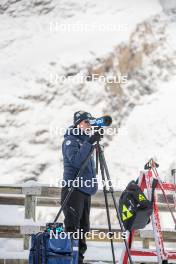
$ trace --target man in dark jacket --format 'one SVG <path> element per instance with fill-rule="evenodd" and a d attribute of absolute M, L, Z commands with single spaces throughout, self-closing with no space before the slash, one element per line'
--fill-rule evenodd
<path fill-rule="evenodd" d="M 91 114 L 83 111 L 79 111 L 74 114 L 74 126 L 69 127 L 64 137 L 64 141 L 62 147 L 63 158 L 64 164 L 64 175 L 63 179 L 66 186 L 62 188 L 61 197 L 61 202 L 63 202 L 68 192 L 68 188 L 72 185 L 73 181 L 77 175 L 82 164 L 90 152 L 93 144 L 101 138 L 100 134 L 96 131 L 95 134 L 90 136 L 87 131 L 91 132 L 91 128 L 90 121 L 92 118 Z M 82 181 L 80 181 L 78 187 L 74 188 L 74 190 L 67 204 L 63 210 L 65 218 L 64 222 L 65 224 L 65 228 L 67 232 L 73 232 L 78 230 L 82 230 L 84 234 L 89 231 L 90 227 L 89 219 L 90 211 L 91 199 L 91 195 L 95 194 L 98 188 L 96 178 L 96 173 L 94 161 L 93 156 L 91 156 L 83 173 L 81 176 Z M 79 237 L 79 264 L 83 264 L 84 254 L 87 248 L 85 237 Z"/>

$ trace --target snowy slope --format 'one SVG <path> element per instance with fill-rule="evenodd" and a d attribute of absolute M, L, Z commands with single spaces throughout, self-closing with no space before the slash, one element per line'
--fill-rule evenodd
<path fill-rule="evenodd" d="M 174 182 L 174 180 L 171 176 L 171 169 L 176 168 L 176 119 L 175 120 L 176 106 L 175 102 L 176 94 L 176 40 L 175 36 L 176 30 L 176 19 L 175 22 L 170 23 L 167 29 L 167 42 L 164 48 L 164 52 L 153 54 L 153 58 L 157 55 L 158 62 L 164 71 L 164 68 L 160 61 L 167 53 L 167 59 L 170 55 L 169 54 L 173 52 L 172 60 L 173 64 L 172 67 L 168 65 L 166 69 L 172 68 L 172 71 L 163 78 L 161 72 L 158 75 L 154 83 L 156 92 L 150 95 L 144 96 L 139 102 L 130 114 L 130 116 L 123 120 L 119 133 L 119 134 L 110 145 L 107 151 L 110 167 L 114 178 L 118 178 L 120 186 L 124 185 L 131 179 L 133 179 L 139 175 L 139 171 L 143 170 L 143 167 L 147 160 L 153 157 L 158 161 L 160 165 L 159 172 L 163 180 L 169 180 L 170 182 Z M 116 152 L 116 160 L 113 164 L 110 157 Z M 151 69 L 155 70 L 155 65 L 150 63 Z M 115 170 L 117 174 L 113 174 Z M 169 59 L 167 61 L 169 64 Z"/>
<path fill-rule="evenodd" d="M 148 17 L 161 11 L 161 7 L 158 1 L 137 0 L 133 1 L 118 1 L 112 0 L 107 2 L 97 1 L 72 1 L 68 5 L 67 1 L 41 1 L 33 5 L 26 1 L 5 1 L 1 2 L 0 30 L 1 34 L 0 43 L 0 82 L 1 100 L 0 104 L 1 132 L 1 145 L 0 160 L 1 183 L 18 183 L 28 179 L 34 179 L 46 183 L 57 184 L 58 178 L 62 178 L 62 160 L 60 148 L 62 136 L 53 137 L 49 130 L 53 127 L 67 127 L 72 121 L 73 112 L 79 109 L 85 109 L 99 116 L 106 109 L 110 115 L 112 111 L 109 107 L 109 102 L 104 98 L 109 97 L 103 84 L 89 83 L 85 85 L 59 82 L 55 84 L 51 81 L 53 75 L 65 76 L 78 73 L 101 60 L 101 56 L 106 56 L 113 51 L 113 47 L 122 41 L 127 41 L 131 32 L 135 29 L 136 24 Z M 51 25 L 62 24 L 72 25 L 76 23 L 86 25 L 86 23 L 95 24 L 95 28 L 81 32 L 77 32 L 73 29 L 66 31 L 51 29 Z M 115 31 L 102 30 L 96 27 L 105 24 L 114 25 L 120 29 Z M 114 101 L 114 107 L 118 109 Z M 45 12 L 47 7 L 49 12 Z"/>
<path fill-rule="evenodd" d="M 169 12 L 176 9 L 176 4 L 175 0 L 160 0 L 160 2 L 163 8 L 166 12 Z"/>
<path fill-rule="evenodd" d="M 113 173 L 114 177 L 116 176 L 119 179 L 119 185 L 122 185 L 122 180 L 125 185 L 128 181 L 138 177 L 139 175 L 138 171 L 142 170 L 147 160 L 153 157 L 160 163 L 160 167 L 159 171 L 164 181 L 171 178 L 170 170 L 176 167 L 176 147 L 175 149 L 176 141 L 176 121 L 173 113 L 176 113 L 176 106 L 175 101 L 176 95 L 176 91 L 175 87 L 176 83 L 176 78 L 165 83 L 158 82 L 159 87 L 159 91 L 149 97 L 147 96 L 143 99 L 139 105 L 137 105 L 130 115 L 124 122 L 119 135 L 111 144 L 107 151 L 109 157 L 116 151 L 116 160 L 111 167 L 110 157 L 109 162 L 112 173 L 116 169 L 116 175 Z M 120 166 L 120 170 L 117 170 Z"/>

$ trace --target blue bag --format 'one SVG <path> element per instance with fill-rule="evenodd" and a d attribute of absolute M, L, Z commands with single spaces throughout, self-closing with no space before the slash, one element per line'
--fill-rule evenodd
<path fill-rule="evenodd" d="M 29 257 L 29 264 L 77 264 L 78 262 L 78 241 L 67 235 L 62 236 L 63 233 L 59 233 L 57 237 L 55 238 L 50 238 L 50 233 L 47 231 L 43 231 L 45 232 L 40 232 L 31 236 L 31 247 Z"/>

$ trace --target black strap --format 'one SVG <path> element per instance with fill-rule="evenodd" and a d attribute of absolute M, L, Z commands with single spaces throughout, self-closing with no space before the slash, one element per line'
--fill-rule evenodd
<path fill-rule="evenodd" d="M 152 184 L 152 188 L 151 201 L 153 204 L 154 200 L 154 192 L 156 187 L 158 183 L 158 180 L 155 178 L 153 178 Z"/>
<path fill-rule="evenodd" d="M 132 243 L 132 231 L 130 231 L 129 234 L 129 249 L 131 249 Z"/>

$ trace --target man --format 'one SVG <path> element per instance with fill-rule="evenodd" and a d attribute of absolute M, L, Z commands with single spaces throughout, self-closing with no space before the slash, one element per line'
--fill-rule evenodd
<path fill-rule="evenodd" d="M 91 128 L 90 121 L 92 118 L 91 114 L 83 111 L 79 111 L 74 114 L 74 125 L 69 128 L 66 133 L 64 137 L 64 141 L 62 147 L 63 158 L 64 164 L 64 179 L 66 186 L 62 188 L 61 197 L 61 202 L 63 202 L 66 197 L 71 182 L 75 179 L 84 160 L 86 159 L 92 148 L 92 144 L 93 144 L 101 138 L 100 134 L 97 132 L 93 135 L 90 136 Z M 90 225 L 89 220 L 91 200 L 91 195 L 95 194 L 97 190 L 96 173 L 94 161 L 92 155 L 89 160 L 81 178 L 83 181 L 78 187 L 74 188 L 73 192 L 68 202 L 63 210 L 65 218 L 64 220 L 66 232 L 73 232 L 78 230 L 82 230 L 84 234 L 89 231 Z M 87 247 L 85 237 L 81 238 L 80 236 L 79 241 L 79 264 L 82 264 Z"/>

